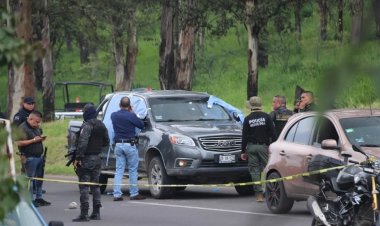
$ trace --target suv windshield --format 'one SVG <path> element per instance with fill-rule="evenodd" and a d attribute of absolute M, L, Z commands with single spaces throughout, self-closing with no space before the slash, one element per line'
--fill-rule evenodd
<path fill-rule="evenodd" d="M 215 120 L 229 120 L 230 117 L 223 107 L 217 105 L 213 105 L 210 109 L 207 104 L 207 98 L 195 97 L 196 98 L 182 97 L 184 98 L 178 97 L 180 98 L 154 98 L 149 100 L 153 116 L 155 121 L 159 122 L 176 121 L 199 121 L 206 120 L 204 121 Z"/>
<path fill-rule="evenodd" d="M 369 146 L 376 147 L 380 146 L 380 117 L 376 116 L 372 116 L 370 117 L 348 118 L 340 120 L 343 128 L 348 138 L 352 144 L 357 144 L 361 146 Z"/>

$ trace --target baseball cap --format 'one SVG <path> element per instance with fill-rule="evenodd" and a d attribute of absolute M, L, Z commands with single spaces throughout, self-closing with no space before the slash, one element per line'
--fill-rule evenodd
<path fill-rule="evenodd" d="M 32 104 L 36 103 L 35 102 L 34 98 L 29 96 L 27 97 L 25 97 L 23 101 L 23 103 Z"/>
<path fill-rule="evenodd" d="M 247 107 L 251 109 L 261 109 L 262 107 L 262 102 L 260 97 L 256 96 L 252 96 L 249 100 L 248 102 L 247 100 Z"/>

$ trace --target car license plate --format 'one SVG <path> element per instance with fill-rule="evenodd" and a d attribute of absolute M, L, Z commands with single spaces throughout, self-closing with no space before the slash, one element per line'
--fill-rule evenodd
<path fill-rule="evenodd" d="M 231 154 L 220 154 L 222 155 L 217 155 L 218 164 L 219 163 L 235 163 L 236 161 L 235 155 Z"/>

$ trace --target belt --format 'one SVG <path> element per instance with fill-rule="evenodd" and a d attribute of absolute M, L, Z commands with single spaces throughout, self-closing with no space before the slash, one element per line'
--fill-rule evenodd
<path fill-rule="evenodd" d="M 96 156 L 101 154 L 99 153 L 87 153 L 89 154 L 86 153 L 83 155 L 88 156 Z"/>
<path fill-rule="evenodd" d="M 117 139 L 113 141 L 116 143 L 128 143 L 133 144 L 137 141 L 134 139 L 130 139 L 132 138 L 128 139 Z"/>

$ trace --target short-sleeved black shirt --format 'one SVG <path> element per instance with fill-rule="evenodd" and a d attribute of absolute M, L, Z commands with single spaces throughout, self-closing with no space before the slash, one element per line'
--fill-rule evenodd
<path fill-rule="evenodd" d="M 23 147 L 19 147 L 20 152 L 27 157 L 39 157 L 42 155 L 43 151 L 43 146 L 42 142 L 36 142 L 38 143 L 33 143 L 29 145 Z M 25 133 L 25 137 L 24 140 L 28 140 L 32 139 L 36 136 L 40 136 L 42 134 L 42 130 L 39 128 L 35 128 L 37 129 L 30 127 L 26 120 L 26 122 L 21 123 L 20 127 L 24 132 Z"/>

